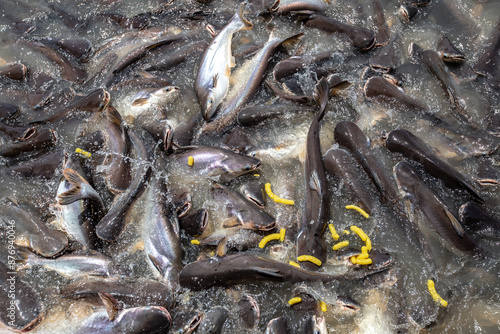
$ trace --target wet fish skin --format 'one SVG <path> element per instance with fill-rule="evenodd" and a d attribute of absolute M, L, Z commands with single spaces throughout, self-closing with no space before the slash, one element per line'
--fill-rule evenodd
<path fill-rule="evenodd" d="M 298 12 L 303 11 L 323 13 L 327 9 L 327 5 L 324 0 L 281 0 L 276 2 L 278 3 L 276 13 L 281 15 L 290 13 L 291 12 Z"/>
<path fill-rule="evenodd" d="M 50 129 L 44 129 L 40 130 L 36 130 L 25 140 L 20 141 L 2 145 L 0 148 L 0 156 L 12 158 L 24 153 L 36 151 L 42 151 L 47 150 L 56 145 L 57 139 L 55 131 Z"/>
<path fill-rule="evenodd" d="M 24 81 L 26 79 L 27 73 L 27 68 L 24 64 L 20 63 L 11 63 L 0 66 L 0 75 L 14 80 Z"/>
<path fill-rule="evenodd" d="M 373 4 L 373 17 L 374 23 L 377 28 L 377 31 L 375 35 L 375 42 L 376 42 L 375 46 L 381 46 L 385 45 L 389 42 L 390 36 L 390 31 L 385 19 L 384 14 L 384 10 L 380 0 L 372 0 Z"/>
<path fill-rule="evenodd" d="M 119 194 L 125 191 L 130 185 L 132 180 L 130 160 L 129 159 L 129 141 L 126 128 L 125 127 L 120 113 L 113 107 L 108 105 L 105 112 L 106 114 L 106 124 L 104 133 L 105 143 L 105 149 L 109 152 L 104 162 L 105 168 L 105 179 L 109 190 L 115 194 Z"/>
<path fill-rule="evenodd" d="M 171 328 L 171 332 L 179 334 L 191 334 L 195 332 L 200 324 L 204 316 L 203 313 L 196 310 L 181 310 L 178 308 L 176 308 Z"/>
<path fill-rule="evenodd" d="M 371 177 L 374 183 L 379 190 L 382 200 L 387 203 L 394 203 L 398 197 L 396 188 L 394 182 L 376 157 L 370 146 L 371 146 L 370 140 L 355 123 L 347 121 L 342 121 L 337 124 L 334 131 L 335 140 L 341 145 L 345 147 L 353 154 L 369 176 Z"/>
<path fill-rule="evenodd" d="M 181 271 L 179 277 L 179 282 L 181 286 L 195 290 L 207 289 L 213 286 L 221 286 L 228 287 L 232 285 L 274 281 L 277 282 L 308 282 L 321 281 L 325 283 L 336 280 L 351 280 L 363 278 L 386 269 L 379 269 L 378 271 L 360 270 L 341 275 L 336 275 L 306 271 L 288 264 L 273 260 L 260 256 L 247 253 L 228 255 L 221 258 L 211 258 L 197 261 L 187 264 Z"/>
<path fill-rule="evenodd" d="M 477 62 L 472 69 L 479 75 L 484 76 L 493 76 L 497 70 L 499 61 L 498 52 L 500 48 L 500 21 L 498 21 L 494 29 L 490 38 L 490 44 L 486 47 L 482 53 L 478 58 Z"/>
<path fill-rule="evenodd" d="M 299 107 L 284 105 L 274 105 L 272 106 L 251 106 L 243 108 L 239 112 L 237 121 L 240 125 L 247 126 L 254 126 L 268 119 L 285 114 L 292 112 L 309 110 L 304 107 Z"/>
<path fill-rule="evenodd" d="M 408 162 L 399 162 L 394 168 L 394 172 L 398 186 L 403 195 L 408 196 L 415 207 L 422 211 L 436 232 L 445 240 L 455 248 L 463 252 L 474 253 L 482 251 L 479 246 L 462 228 L 461 225 L 438 196 L 429 188 L 425 184 L 416 173 L 413 167 Z"/>
<path fill-rule="evenodd" d="M 396 61 L 395 55 L 395 51 L 393 45 L 389 43 L 377 50 L 369 60 L 369 65 L 375 70 L 380 72 L 385 73 L 393 72 L 397 66 Z"/>
<path fill-rule="evenodd" d="M 191 214 L 185 216 L 179 219 L 180 228 L 190 235 L 194 237 L 202 235 L 208 225 L 208 211 L 202 208 Z"/>
<path fill-rule="evenodd" d="M 61 163 L 64 154 L 62 150 L 56 150 L 29 161 L 21 163 L 21 164 L 4 169 L 0 173 L 4 173 L 11 176 L 16 177 L 32 178 L 51 179 L 54 175 L 58 167 Z"/>
<path fill-rule="evenodd" d="M 393 152 L 398 152 L 404 154 L 404 156 L 421 163 L 429 174 L 442 180 L 447 187 L 454 189 L 464 189 L 479 202 L 484 202 L 475 186 L 464 176 L 451 166 L 437 157 L 431 149 L 419 138 L 410 132 L 404 129 L 397 129 L 390 132 L 387 137 L 385 144 L 386 148 Z"/>
<path fill-rule="evenodd" d="M 242 30 L 251 30 L 252 24 L 243 17 L 243 13 L 245 5 L 241 4 L 238 10 L 227 25 L 217 34 L 205 51 L 200 63 L 195 82 L 195 91 L 201 106 L 201 112 L 205 120 L 211 120 L 222 100 L 227 94 L 229 86 L 229 79 L 230 69 L 235 66 L 231 53 L 231 42 L 233 34 Z"/>
<path fill-rule="evenodd" d="M 0 261 L 0 305 L 5 311 L 0 313 L 0 322 L 16 331 L 26 332 L 32 329 L 42 320 L 43 312 L 43 308 L 39 294 L 28 285 L 18 278 L 17 275 L 11 267 Z M 15 289 L 12 291 L 11 285 L 14 283 Z M 14 300 L 10 298 L 13 293 L 15 294 Z M 13 308 L 13 317 L 9 316 Z M 10 302 L 15 300 L 15 304 Z"/>
<path fill-rule="evenodd" d="M 226 308 L 222 307 L 214 307 L 207 312 L 202 319 L 196 331 L 197 334 L 218 334 L 222 332 L 223 325 L 229 316 L 229 312 Z"/>
<path fill-rule="evenodd" d="M 305 324 L 301 331 L 298 333 L 303 334 L 327 334 L 328 332 L 325 318 L 320 316 L 312 315 L 311 317 L 307 319 Z"/>
<path fill-rule="evenodd" d="M 68 245 L 68 240 L 65 234 L 59 231 L 50 228 L 36 216 L 25 210 L 20 206 L 9 201 L 7 203 L 0 205 L 0 213 L 4 224 L 8 224 L 10 220 L 15 222 L 16 238 L 21 238 L 21 240 L 17 240 L 16 243 L 20 243 L 21 246 L 24 246 L 45 257 L 52 257 L 56 256 L 65 250 Z"/>
<path fill-rule="evenodd" d="M 14 119 L 18 117 L 20 113 L 20 109 L 17 105 L 9 104 L 11 103 L 0 102 L 0 122 L 4 123 L 3 122 L 7 123 L 14 120 Z"/>
<path fill-rule="evenodd" d="M 264 208 L 266 204 L 266 197 L 264 194 L 264 186 L 265 186 L 264 182 L 258 180 L 254 180 L 244 184 L 240 188 L 240 193 L 253 203 L 259 207 Z"/>
<path fill-rule="evenodd" d="M 208 43 L 202 41 L 198 41 L 186 45 L 180 48 L 166 57 L 149 66 L 145 68 L 145 71 L 156 71 L 154 70 L 166 71 L 182 63 L 190 57 L 194 57 L 196 56 L 208 48 Z"/>
<path fill-rule="evenodd" d="M 100 333 L 104 334 L 125 333 L 163 333 L 169 330 L 172 322 L 171 316 L 166 309 L 160 306 L 143 306 L 141 307 L 129 308 L 120 311 L 114 320 L 110 320 L 106 311 L 102 311 L 95 313 L 86 320 L 75 332 L 75 334 L 89 334 Z"/>
<path fill-rule="evenodd" d="M 167 285 L 173 287 L 177 286 L 178 274 L 181 268 L 181 264 L 183 252 L 180 240 L 179 222 L 175 208 L 171 203 L 167 202 L 166 195 L 166 188 L 163 178 L 156 181 L 155 186 L 148 193 L 148 200 L 149 202 L 142 228 L 142 238 L 144 241 L 144 249 L 149 261 Z"/>
<path fill-rule="evenodd" d="M 239 312 L 239 316 L 243 323 L 245 328 L 254 329 L 258 325 L 260 318 L 260 310 L 258 304 L 254 298 L 251 295 L 243 294 L 238 302 Z"/>
<path fill-rule="evenodd" d="M 438 42 L 437 48 L 437 52 L 444 62 L 455 63 L 461 63 L 465 61 L 465 55 L 451 44 L 450 40 L 444 34 Z"/>
<path fill-rule="evenodd" d="M 276 223 L 275 218 L 270 215 L 255 205 L 244 197 L 239 193 L 229 188 L 216 183 L 214 183 L 211 189 L 212 196 L 220 203 L 224 205 L 228 208 L 228 220 L 230 222 L 227 227 L 241 226 L 241 228 L 255 230 L 268 231 L 274 228 Z"/>
<path fill-rule="evenodd" d="M 362 182 L 363 176 L 359 165 L 352 155 L 347 151 L 343 149 L 330 149 L 325 154 L 323 158 L 325 170 L 331 174 L 336 176 L 347 183 L 354 195 L 353 200 L 364 210 L 370 215 L 373 207 L 373 200 L 370 194 L 367 190 L 367 185 Z"/>
<path fill-rule="evenodd" d="M 468 230 L 475 234 L 482 236 L 490 237 L 494 237 L 500 235 L 500 220 L 491 215 L 484 210 L 478 203 L 474 202 L 468 202 L 460 207 L 459 212 L 460 221 L 466 226 Z"/>
<path fill-rule="evenodd" d="M 328 51 L 326 52 L 322 52 L 310 55 L 294 56 L 283 60 L 279 62 L 274 66 L 273 71 L 273 78 L 278 81 L 301 70 L 302 69 L 312 64 L 316 64 L 322 61 L 330 59 L 336 54 Z"/>
<path fill-rule="evenodd" d="M 133 307 L 151 305 L 157 305 L 169 309 L 173 307 L 175 303 L 173 292 L 167 285 L 157 281 L 149 279 L 107 278 L 95 278 L 85 277 L 82 279 L 71 283 L 61 288 L 60 291 L 61 295 L 66 298 L 77 299 L 86 298 L 84 299 L 94 298 L 98 298 L 98 293 L 102 291 L 106 291 L 117 299 Z"/>
<path fill-rule="evenodd" d="M 0 132 L 6 135 L 15 141 L 20 141 L 25 140 L 36 134 L 37 130 L 33 127 L 19 126 L 11 126 L 6 124 L 2 122 L 0 122 Z"/>
<path fill-rule="evenodd" d="M 171 156 L 172 161 L 183 166 L 188 166 L 188 157 L 193 157 L 194 162 L 192 168 L 195 173 L 224 182 L 231 180 L 236 177 L 248 173 L 257 169 L 260 166 L 261 160 L 248 156 L 235 153 L 229 150 L 213 147 L 203 146 L 199 146 Z"/>
<path fill-rule="evenodd" d="M 320 108 L 310 125 L 306 139 L 306 151 L 304 171 L 305 179 L 305 201 L 304 210 L 299 228 L 299 233 L 297 237 L 297 257 L 304 255 L 313 256 L 318 259 L 323 263 L 326 261 L 326 248 L 323 234 L 327 224 L 326 220 L 328 216 L 328 198 L 326 177 L 320 143 L 320 123 L 325 114 L 329 96 L 329 85 L 326 79 L 322 77 L 317 84 L 315 92 L 317 102 Z M 317 271 L 320 267 L 315 264 L 306 261 L 301 263 L 301 266 L 309 270 Z"/>
<path fill-rule="evenodd" d="M 305 20 L 304 25 L 307 27 L 315 28 L 332 33 L 338 32 L 337 33 L 345 34 L 351 41 L 354 47 L 363 51 L 371 50 L 375 44 L 375 36 L 374 32 L 368 29 L 347 24 L 338 21 L 326 16 L 318 14 L 310 14 Z"/>
<path fill-rule="evenodd" d="M 265 334 L 288 334 L 289 332 L 286 319 L 282 317 L 278 317 L 273 319 L 269 321 L 268 325 L 267 325 Z"/>
<path fill-rule="evenodd" d="M 133 131 L 129 130 L 128 133 L 134 148 L 137 152 L 137 155 L 142 164 L 137 171 L 129 187 L 112 206 L 106 214 L 99 222 L 96 227 L 96 233 L 100 239 L 111 242 L 116 240 L 123 231 L 125 227 L 125 216 L 131 206 L 143 192 L 152 174 L 151 159 L 150 153 L 138 135 Z"/>

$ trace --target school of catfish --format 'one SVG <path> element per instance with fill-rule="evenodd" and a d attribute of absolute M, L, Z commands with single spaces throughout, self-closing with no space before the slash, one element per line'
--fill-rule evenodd
<path fill-rule="evenodd" d="M 81 1 L 8 1 L 1 4 L 0 31 L 0 231 L 3 241 L 0 251 L 0 332 L 65 333 L 457 333 L 496 333 L 500 328 L 500 262 L 499 162 L 497 149 L 500 143 L 500 4 L 493 0 L 371 0 L 367 1 L 283 0 Z"/>

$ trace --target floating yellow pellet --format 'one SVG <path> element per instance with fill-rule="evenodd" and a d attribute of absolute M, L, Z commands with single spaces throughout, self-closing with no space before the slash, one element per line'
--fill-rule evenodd
<path fill-rule="evenodd" d="M 369 255 L 368 253 L 362 253 L 356 256 L 356 258 L 357 260 L 368 259 Z"/>
<path fill-rule="evenodd" d="M 365 240 L 367 251 L 371 251 L 372 247 L 371 241 L 368 237 L 366 241 Z"/>
<path fill-rule="evenodd" d="M 300 265 L 297 263 L 293 261 L 289 261 L 289 265 L 290 265 L 300 268 Z"/>
<path fill-rule="evenodd" d="M 352 226 L 350 227 L 351 231 L 355 232 L 360 237 L 362 241 L 366 241 L 368 238 L 368 237 L 364 231 L 356 226 Z"/>
<path fill-rule="evenodd" d="M 349 241 L 345 240 L 347 241 L 343 241 L 336 244 L 332 246 L 333 251 L 334 250 L 337 250 L 341 248 L 346 247 L 349 245 Z"/>
<path fill-rule="evenodd" d="M 445 300 L 436 292 L 435 287 L 434 281 L 429 279 L 427 283 L 427 286 L 428 290 L 432 297 L 435 301 L 440 303 L 441 306 L 446 307 L 447 307 L 448 303 L 446 300 Z"/>
<path fill-rule="evenodd" d="M 301 262 L 308 261 L 318 266 L 318 267 L 322 265 L 322 261 L 317 258 L 313 256 L 307 255 L 302 255 L 298 257 L 297 260 Z"/>
<path fill-rule="evenodd" d="M 291 298 L 288 302 L 289 305 L 291 306 L 301 302 L 302 301 L 301 297 L 293 297 L 295 298 Z"/>
<path fill-rule="evenodd" d="M 355 205 L 348 205 L 344 207 L 347 209 L 352 209 L 357 211 L 366 218 L 368 218 L 370 217 L 368 213 L 367 213 L 362 209 L 359 207 Z"/>
<path fill-rule="evenodd" d="M 294 205 L 294 201 L 292 200 L 284 199 L 279 197 L 273 193 L 272 193 L 271 189 L 271 185 L 270 183 L 266 183 L 265 186 L 265 190 L 267 194 L 273 201 L 284 204 L 289 205 Z"/>
<path fill-rule="evenodd" d="M 368 265 L 372 264 L 372 260 L 371 258 L 363 259 L 359 259 L 359 258 L 356 260 L 357 261 L 352 263 L 356 263 L 362 265 Z"/>
<path fill-rule="evenodd" d="M 87 151 L 85 151 L 79 148 L 77 148 L 76 147 L 75 152 L 80 154 L 84 156 L 85 158 L 89 158 L 91 157 L 91 153 Z"/>
<path fill-rule="evenodd" d="M 274 234 L 270 234 L 264 237 L 263 238 L 259 243 L 259 248 L 264 248 L 267 243 L 272 240 L 280 240 L 281 236 L 279 233 L 272 233 Z"/>
<path fill-rule="evenodd" d="M 260 177 L 260 174 L 254 173 L 256 174 L 252 174 L 256 177 Z"/>
<path fill-rule="evenodd" d="M 327 310 L 327 304 L 325 302 L 321 301 L 319 302 L 320 304 L 320 308 L 322 312 L 326 312 Z"/>
<path fill-rule="evenodd" d="M 331 233 L 332 237 L 334 240 L 338 240 L 340 236 L 338 234 L 335 229 L 334 225 L 333 224 L 329 224 L 328 226 Z"/>
<path fill-rule="evenodd" d="M 191 156 L 189 156 L 188 159 L 188 164 L 189 166 L 193 166 L 194 162 L 194 158 Z"/>
<path fill-rule="evenodd" d="M 282 230 L 281 228 L 279 233 L 280 237 L 279 239 L 281 243 L 282 242 L 283 242 L 285 238 L 286 230 L 282 228 Z"/>
<path fill-rule="evenodd" d="M 349 235 L 350 233 L 351 232 L 347 230 L 343 230 L 343 234 Z"/>
<path fill-rule="evenodd" d="M 196 239 L 192 239 L 194 240 L 191 240 L 191 243 L 195 245 L 199 245 L 200 243 L 200 241 Z"/>

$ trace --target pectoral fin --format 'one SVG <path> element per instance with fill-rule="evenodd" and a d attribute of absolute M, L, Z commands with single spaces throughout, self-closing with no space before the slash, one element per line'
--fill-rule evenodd
<path fill-rule="evenodd" d="M 139 98 L 135 100 L 134 100 L 132 104 L 132 106 L 136 107 L 137 106 L 143 106 L 147 104 L 148 100 L 147 98 Z"/>
<path fill-rule="evenodd" d="M 277 278 L 281 278 L 285 277 L 283 275 L 279 273 L 279 269 L 275 268 L 270 268 L 256 267 L 252 267 L 251 269 L 256 272 L 265 276 L 275 277 Z"/>
<path fill-rule="evenodd" d="M 121 308 L 118 301 L 110 294 L 106 292 L 99 292 L 98 294 L 106 309 L 108 316 L 109 320 L 112 321 L 114 320 L 121 309 Z"/>
<path fill-rule="evenodd" d="M 223 221 L 222 226 L 225 228 L 231 228 L 241 226 L 241 222 L 239 222 L 236 216 L 233 216 Z"/>
<path fill-rule="evenodd" d="M 448 209 L 444 208 L 446 214 L 450 220 L 451 223 L 454 229 L 458 236 L 463 237 L 465 232 L 464 231 L 461 225 L 455 217 Z"/>

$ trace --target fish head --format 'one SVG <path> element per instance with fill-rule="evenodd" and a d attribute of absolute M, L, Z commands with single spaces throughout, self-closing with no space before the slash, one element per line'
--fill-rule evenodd
<path fill-rule="evenodd" d="M 180 93 L 180 88 L 176 86 L 173 86 L 169 85 L 171 86 L 166 86 L 159 89 L 153 94 L 157 96 L 163 101 L 168 102 L 169 102 L 176 98 Z"/>
<path fill-rule="evenodd" d="M 221 161 L 220 167 L 223 172 L 221 176 L 221 181 L 225 182 L 230 180 L 236 177 L 255 170 L 260 167 L 261 162 L 259 159 L 252 157 L 243 155 L 239 155 L 234 157 L 229 157 Z"/>
<path fill-rule="evenodd" d="M 217 108 L 215 92 L 211 89 L 209 89 L 207 94 L 201 99 L 202 109 L 202 113 L 205 120 L 208 121 L 213 117 Z"/>

